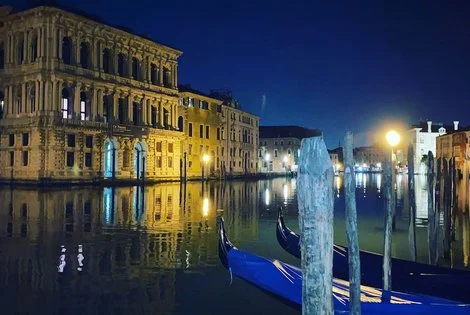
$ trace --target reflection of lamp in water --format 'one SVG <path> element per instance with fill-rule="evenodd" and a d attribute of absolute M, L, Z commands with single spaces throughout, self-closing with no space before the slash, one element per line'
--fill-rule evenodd
<path fill-rule="evenodd" d="M 203 213 L 203 217 L 207 217 L 209 213 L 209 202 L 208 198 L 204 198 L 203 201 L 203 210 L 202 208 Z"/>
<path fill-rule="evenodd" d="M 377 181 L 376 186 L 377 184 L 377 191 L 379 194 L 381 190 L 382 174 L 377 174 L 376 181 Z"/>
<path fill-rule="evenodd" d="M 265 193 L 265 203 L 268 207 L 270 203 L 270 193 L 268 188 L 266 188 Z"/>
<path fill-rule="evenodd" d="M 335 185 L 337 193 L 336 195 L 338 199 L 340 197 L 340 193 L 341 181 L 341 177 L 337 176 L 335 178 Z"/>
<path fill-rule="evenodd" d="M 366 191 L 367 177 L 365 173 L 363 173 L 363 188 L 364 198 L 366 198 Z"/>
<path fill-rule="evenodd" d="M 283 187 L 283 191 L 284 203 L 287 204 L 288 194 L 288 189 L 287 184 L 284 184 Z"/>
<path fill-rule="evenodd" d="M 202 180 L 204 180 L 204 172 L 210 159 L 210 156 L 207 154 L 203 154 L 202 159 L 202 160 L 204 163 L 202 166 Z"/>

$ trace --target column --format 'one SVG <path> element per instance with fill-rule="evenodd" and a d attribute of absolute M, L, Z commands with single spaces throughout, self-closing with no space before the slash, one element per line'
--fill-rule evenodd
<path fill-rule="evenodd" d="M 132 53 L 130 49 L 128 52 L 127 72 L 127 76 L 128 78 L 132 78 Z"/>
<path fill-rule="evenodd" d="M 159 85 L 163 86 L 163 65 L 162 61 L 160 61 L 159 68 Z"/>
<path fill-rule="evenodd" d="M 44 94 L 43 92 L 44 84 L 42 80 L 38 80 L 37 84 L 38 88 L 38 111 L 42 111 L 44 108 Z"/>
<path fill-rule="evenodd" d="M 142 121 L 141 121 L 143 125 L 146 125 L 147 123 L 147 113 L 146 109 L 147 105 L 147 100 L 145 96 L 142 98 L 141 105 L 141 115 Z"/>
<path fill-rule="evenodd" d="M 4 113 L 5 117 L 10 114 L 10 86 L 6 85 L 8 86 L 5 86 L 4 99 L 5 102 L 4 107 Z"/>
<path fill-rule="evenodd" d="M 148 102 L 147 111 L 147 115 L 148 125 L 151 125 L 152 121 L 151 109 L 152 107 L 151 101 L 149 98 Z"/>
<path fill-rule="evenodd" d="M 46 81 L 44 82 L 45 92 L 44 109 L 45 111 L 49 111 L 51 108 L 50 91 L 50 81 Z"/>
<path fill-rule="evenodd" d="M 96 112 L 98 117 L 101 119 L 103 118 L 104 111 L 103 108 L 103 101 L 104 95 L 103 90 L 98 90 L 97 95 L 97 101 L 96 106 L 97 104 Z M 109 108 L 108 109 L 109 111 Z M 108 114 L 109 116 L 109 113 Z"/>
<path fill-rule="evenodd" d="M 102 68 L 102 64 L 98 62 L 102 60 L 101 59 L 97 54 L 99 50 L 100 44 L 97 40 L 98 39 L 93 38 L 93 42 L 91 54 L 92 54 L 91 60 L 92 64 L 92 70 L 93 68 L 96 72 L 97 71 L 101 68 Z"/>
<path fill-rule="evenodd" d="M 78 34 L 74 39 L 73 41 L 76 49 L 76 55 L 75 64 L 80 67 L 81 67 L 80 60 L 80 37 Z"/>
<path fill-rule="evenodd" d="M 58 47 L 59 48 L 58 51 L 58 59 L 62 59 L 62 48 L 63 36 L 64 38 L 63 34 L 63 30 L 61 29 L 59 29 Z"/>
<path fill-rule="evenodd" d="M 118 102 L 119 96 L 117 92 L 118 91 L 114 91 L 113 96 L 113 111 L 112 113 L 113 121 L 117 119 L 118 117 Z"/>
<path fill-rule="evenodd" d="M 133 96 L 134 95 L 130 94 L 128 96 L 128 114 L 128 123 L 132 123 L 133 121 Z"/>
<path fill-rule="evenodd" d="M 99 59 L 99 63 L 98 67 L 101 72 L 103 72 L 104 65 L 103 56 L 103 52 L 105 47 L 104 47 L 103 43 L 100 42 L 99 44 L 98 51 Z M 113 58 L 112 57 L 110 53 L 108 60 L 109 63 L 109 58 Z"/>
<path fill-rule="evenodd" d="M 58 88 L 57 89 L 58 84 L 57 80 L 53 80 L 52 83 L 52 103 L 50 109 L 52 111 L 57 111 L 59 108 L 58 103 L 59 105 L 58 90 L 57 92 Z"/>
<path fill-rule="evenodd" d="M 116 75 L 118 75 L 118 59 L 119 51 L 115 45 L 115 49 L 113 51 L 111 59 L 112 57 L 113 59 L 113 66 L 112 73 Z"/>
<path fill-rule="evenodd" d="M 73 112 L 72 117 L 74 118 L 79 117 L 80 109 L 80 85 L 77 83 L 75 84 L 74 93 Z"/>
<path fill-rule="evenodd" d="M 22 83 L 21 89 L 21 94 L 22 100 L 21 98 L 22 103 L 21 106 L 21 110 L 22 112 L 26 112 L 26 95 L 27 97 L 26 88 L 26 83 Z"/>
<path fill-rule="evenodd" d="M 147 56 L 147 81 L 151 83 L 151 63 L 150 56 Z"/>
<path fill-rule="evenodd" d="M 47 55 L 46 46 L 46 34 L 45 25 L 44 25 L 40 27 L 40 33 L 41 37 L 39 38 L 38 38 L 41 48 L 41 52 L 43 56 L 45 56 Z"/>
<path fill-rule="evenodd" d="M 177 73 L 178 69 L 178 65 L 176 63 L 174 66 L 174 87 L 176 88 L 178 85 L 178 77 Z"/>
<path fill-rule="evenodd" d="M 55 21 L 52 25 L 52 30 L 53 34 L 52 39 L 52 48 L 51 55 L 53 59 L 57 58 L 57 47 L 58 43 L 57 32 Z M 42 56 L 41 54 L 40 56 Z"/>
<path fill-rule="evenodd" d="M 94 114 L 96 118 L 97 116 L 102 117 L 102 112 L 100 112 L 99 105 L 100 107 L 99 95 L 99 91 L 95 88 L 93 86 L 92 90 L 91 101 L 90 111 L 91 111 L 89 115 L 91 121 L 92 119 L 93 121 L 93 114 Z"/>
<path fill-rule="evenodd" d="M 163 101 L 160 101 L 159 106 L 159 114 L 158 112 L 159 118 L 159 124 L 162 129 L 164 126 L 164 114 Z"/>

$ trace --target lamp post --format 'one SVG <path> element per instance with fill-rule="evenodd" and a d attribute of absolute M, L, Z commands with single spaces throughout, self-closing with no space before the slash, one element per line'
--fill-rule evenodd
<path fill-rule="evenodd" d="M 395 210 L 395 206 L 393 201 L 394 173 L 393 167 L 394 155 L 393 151 L 400 141 L 400 136 L 397 131 L 392 130 L 387 132 L 385 137 L 391 149 L 391 156 L 387 149 L 385 159 L 384 171 L 385 183 L 385 215 L 384 240 L 383 274 L 383 290 L 392 290 L 391 273 L 391 249 L 392 239 L 393 219 Z"/>
<path fill-rule="evenodd" d="M 202 160 L 204 163 L 202 166 L 202 181 L 204 181 L 204 174 L 205 168 L 210 159 L 210 156 L 208 154 L 204 154 L 202 158 Z"/>

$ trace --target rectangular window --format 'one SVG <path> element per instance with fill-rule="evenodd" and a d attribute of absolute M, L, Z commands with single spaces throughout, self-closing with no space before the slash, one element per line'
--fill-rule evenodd
<path fill-rule="evenodd" d="M 163 142 L 160 141 L 156 142 L 156 152 L 162 152 L 162 143 Z"/>
<path fill-rule="evenodd" d="M 14 165 L 14 151 L 10 151 L 10 166 L 13 167 Z"/>
<path fill-rule="evenodd" d="M 173 143 L 168 143 L 168 153 L 173 153 Z"/>
<path fill-rule="evenodd" d="M 86 102 L 84 101 L 80 101 L 80 118 L 81 120 L 85 120 L 86 118 Z"/>
<path fill-rule="evenodd" d="M 191 155 L 192 153 L 192 144 L 189 144 L 188 147 L 188 154 Z"/>
<path fill-rule="evenodd" d="M 223 158 L 224 155 L 224 149 L 226 148 L 222 147 L 221 150 L 221 154 Z"/>
<path fill-rule="evenodd" d="M 200 125 L 199 136 L 201 138 L 203 138 L 203 125 Z"/>
<path fill-rule="evenodd" d="M 74 165 L 74 152 L 67 152 L 66 157 L 66 165 L 69 167 L 73 167 Z"/>
<path fill-rule="evenodd" d="M 192 123 L 189 123 L 188 126 L 188 136 L 191 137 L 192 137 Z"/>
<path fill-rule="evenodd" d="M 85 166 L 88 167 L 92 167 L 92 153 L 85 153 Z"/>
<path fill-rule="evenodd" d="M 29 144 L 29 133 L 23 133 L 22 138 L 23 146 L 28 146 Z"/>
<path fill-rule="evenodd" d="M 29 156 L 29 152 L 27 151 L 23 151 L 23 157 L 22 155 L 23 161 L 23 166 L 27 166 L 28 164 Z"/>
<path fill-rule="evenodd" d="M 189 107 L 193 107 L 194 105 L 194 98 L 189 97 L 188 101 L 188 105 Z"/>
<path fill-rule="evenodd" d="M 68 147 L 75 147 L 75 135 L 73 134 L 68 134 L 67 143 Z"/>
<path fill-rule="evenodd" d="M 62 98 L 62 117 L 65 119 L 69 118 L 68 117 L 68 99 L 66 98 Z"/>
<path fill-rule="evenodd" d="M 168 157 L 168 168 L 173 168 L 173 161 L 172 157 Z"/>
<path fill-rule="evenodd" d="M 162 166 L 162 160 L 161 156 L 157 156 L 156 159 L 156 168 L 161 168 Z"/>
<path fill-rule="evenodd" d="M 210 126 L 206 126 L 206 139 L 209 139 L 210 137 Z"/>
<path fill-rule="evenodd" d="M 220 140 L 220 128 L 217 128 L 217 140 Z"/>
<path fill-rule="evenodd" d="M 200 107 L 201 109 L 205 109 L 208 110 L 209 106 L 208 107 L 208 102 L 206 101 L 200 101 Z"/>
<path fill-rule="evenodd" d="M 10 134 L 9 137 L 9 146 L 14 146 L 15 140 L 15 134 Z"/>
<path fill-rule="evenodd" d="M 92 148 L 93 142 L 93 136 L 89 135 L 91 136 L 86 136 L 85 140 L 86 148 Z"/>

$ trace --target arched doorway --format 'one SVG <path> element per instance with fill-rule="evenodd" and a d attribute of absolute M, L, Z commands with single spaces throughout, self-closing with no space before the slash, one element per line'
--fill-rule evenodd
<path fill-rule="evenodd" d="M 107 178 L 114 178 L 117 170 L 118 153 L 117 148 L 117 144 L 115 140 L 109 139 L 105 141 L 104 163 L 104 177 Z"/>
<path fill-rule="evenodd" d="M 145 144 L 140 141 L 135 144 L 134 149 L 134 166 L 135 174 L 137 179 L 143 179 L 145 174 L 146 168 L 146 153 Z"/>

